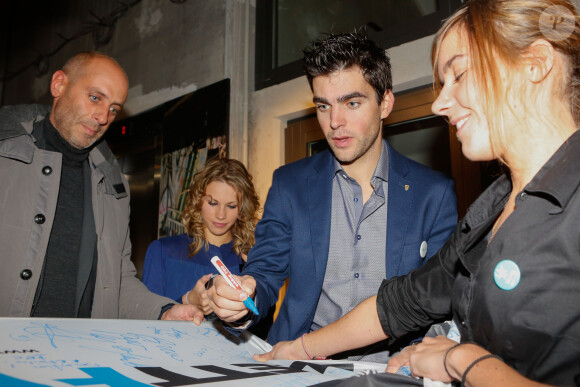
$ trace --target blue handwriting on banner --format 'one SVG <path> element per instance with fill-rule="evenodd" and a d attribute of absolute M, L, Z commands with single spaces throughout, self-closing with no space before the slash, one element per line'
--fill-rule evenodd
<path fill-rule="evenodd" d="M 144 366 L 139 360 L 151 359 L 143 354 L 154 349 L 162 352 L 172 359 L 181 362 L 185 361 L 176 351 L 177 342 L 186 337 L 198 340 L 200 336 L 208 338 L 221 335 L 216 329 L 205 327 L 196 327 L 196 335 L 174 328 L 162 328 L 150 326 L 146 328 L 152 334 L 147 334 L 127 332 L 116 332 L 92 329 L 86 331 L 75 329 L 65 329 L 55 323 L 31 322 L 28 326 L 23 327 L 19 332 L 9 335 L 15 341 L 30 341 L 47 340 L 52 347 L 56 349 L 66 343 L 78 343 L 79 347 L 104 352 L 109 352 L 117 354 L 122 362 L 130 366 Z M 110 347 L 102 348 L 89 343 L 106 343 L 115 344 Z"/>
<path fill-rule="evenodd" d="M 231 361 L 247 360 L 249 354 L 244 351 L 234 351 L 228 350 L 224 353 L 224 348 L 230 348 L 220 343 L 229 340 L 214 325 L 199 326 L 189 325 L 182 327 L 178 326 L 139 325 L 130 330 L 118 330 L 106 325 L 98 327 L 103 329 L 79 328 L 78 324 L 71 324 L 61 321 L 30 321 L 9 333 L 10 339 L 20 342 L 27 342 L 28 346 L 35 344 L 43 343 L 57 350 L 65 349 L 71 346 L 91 352 L 106 354 L 107 358 L 120 360 L 125 366 L 140 367 L 150 364 L 152 359 L 158 359 L 160 353 L 171 360 L 183 363 L 192 356 L 199 358 L 212 358 L 221 359 L 225 356 Z M 29 361 L 35 368 L 39 368 L 40 362 Z M 70 366 L 74 367 L 73 359 L 66 360 L 72 362 Z M 104 365 L 93 362 L 93 366 Z M 188 347 L 184 352 L 183 345 Z M 121 329 L 127 329 L 126 325 Z"/>
<path fill-rule="evenodd" d="M 98 363 L 82 362 L 78 360 L 61 360 L 49 359 L 46 354 L 35 354 L 33 355 L 23 355 L 15 356 L 11 359 L 14 365 L 23 364 L 27 364 L 39 369 L 55 369 L 61 371 L 68 368 L 93 367 L 98 366 Z"/>
<path fill-rule="evenodd" d="M 174 341 L 168 340 L 159 336 L 166 336 L 172 338 L 179 339 L 185 336 L 192 336 L 186 332 L 175 329 L 161 329 L 153 327 L 148 327 L 153 331 L 153 335 L 140 334 L 128 332 L 124 333 L 96 330 L 83 331 L 71 329 L 63 329 L 54 324 L 46 323 L 39 323 L 31 322 L 29 326 L 22 328 L 22 333 L 11 333 L 11 338 L 17 341 L 32 341 L 47 338 L 52 347 L 57 348 L 60 342 L 77 342 L 90 341 L 94 342 L 123 343 L 139 346 L 144 349 L 148 348 L 150 344 L 158 344 L 172 346 L 177 343 Z M 207 336 L 211 333 L 219 337 L 219 333 L 211 329 L 206 328 L 200 330 L 201 335 Z"/>

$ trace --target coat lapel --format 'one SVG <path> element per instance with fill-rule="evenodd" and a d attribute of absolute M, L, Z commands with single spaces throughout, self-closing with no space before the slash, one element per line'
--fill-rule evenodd
<path fill-rule="evenodd" d="M 402 250 L 404 245 L 411 212 L 411 207 L 413 200 L 414 183 L 405 177 L 408 173 L 408 166 L 406 160 L 388 144 L 389 160 L 388 193 L 387 204 L 388 202 L 386 249 L 386 272 L 387 280 L 397 275 L 402 255 Z"/>
<path fill-rule="evenodd" d="M 333 170 L 333 156 L 328 150 L 313 167 L 313 174 L 308 177 L 309 216 L 311 241 L 312 251 L 315 269 L 315 274 L 317 278 L 323 278 L 318 274 L 325 272 L 328 255 L 330 238 L 331 215 Z"/>

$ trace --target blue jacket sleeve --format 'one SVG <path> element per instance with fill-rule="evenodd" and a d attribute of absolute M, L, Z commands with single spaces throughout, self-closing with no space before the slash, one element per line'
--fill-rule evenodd
<path fill-rule="evenodd" d="M 290 200 L 284 198 L 280 190 L 277 171 L 273 177 L 273 182 L 268 194 L 262 218 L 257 225 L 255 234 L 256 242 L 254 247 L 250 250 L 247 262 L 242 271 L 242 275 L 252 275 L 257 281 L 256 293 L 259 301 L 257 306 L 261 316 L 266 316 L 271 306 L 275 304 L 278 298 L 279 290 L 288 274 L 292 234 L 292 210 Z"/>

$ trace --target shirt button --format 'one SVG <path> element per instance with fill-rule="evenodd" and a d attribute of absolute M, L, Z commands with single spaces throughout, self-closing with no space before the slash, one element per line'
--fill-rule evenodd
<path fill-rule="evenodd" d="M 354 277 L 358 279 L 359 277 L 359 273 L 356 273 L 355 272 Z"/>
<path fill-rule="evenodd" d="M 37 214 L 34 218 L 34 222 L 38 224 L 42 224 L 44 223 L 46 219 L 44 215 L 41 214 Z"/>
<path fill-rule="evenodd" d="M 356 204 L 358 202 L 358 198 L 354 197 L 356 198 L 353 199 Z"/>
<path fill-rule="evenodd" d="M 357 235 L 356 239 L 357 237 L 357 240 L 361 240 L 362 236 L 361 238 L 361 235 Z"/>
<path fill-rule="evenodd" d="M 526 192 L 522 192 L 520 195 L 520 199 L 524 199 L 527 195 L 527 194 Z"/>
<path fill-rule="evenodd" d="M 461 323 L 462 326 L 465 326 L 466 324 L 465 320 L 464 322 L 463 320 Z"/>
<path fill-rule="evenodd" d="M 28 280 L 32 277 L 32 273 L 31 270 L 27 269 L 23 269 L 20 274 L 20 278 L 24 280 Z"/>
<path fill-rule="evenodd" d="M 42 174 L 46 176 L 50 175 L 52 172 L 52 168 L 49 166 L 44 166 L 42 169 Z"/>

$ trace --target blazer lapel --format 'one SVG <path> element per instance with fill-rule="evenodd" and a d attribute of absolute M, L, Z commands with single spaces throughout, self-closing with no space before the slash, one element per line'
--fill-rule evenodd
<path fill-rule="evenodd" d="M 402 252 L 409 222 L 412 215 L 410 212 L 413 199 L 413 182 L 405 178 L 408 172 L 408 166 L 405 159 L 388 144 L 389 155 L 388 197 L 386 251 L 386 272 L 387 280 L 397 275 L 402 256 Z"/>
<path fill-rule="evenodd" d="M 327 150 L 325 154 L 314 166 L 312 175 L 308 177 L 307 187 L 309 200 L 309 212 L 310 230 L 312 251 L 315 269 L 315 276 L 319 278 L 318 274 L 325 272 L 328 255 L 330 238 L 332 193 L 333 169 L 333 155 Z"/>

